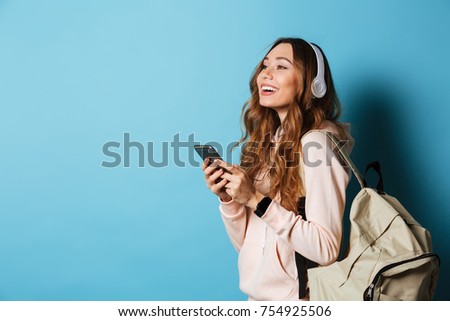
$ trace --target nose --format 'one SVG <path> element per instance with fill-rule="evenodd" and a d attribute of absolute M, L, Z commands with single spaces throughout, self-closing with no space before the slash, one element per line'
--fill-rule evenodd
<path fill-rule="evenodd" d="M 272 79 L 273 77 L 271 72 L 270 72 L 269 68 L 265 68 L 267 69 L 263 69 L 261 72 L 261 75 L 263 79 Z"/>

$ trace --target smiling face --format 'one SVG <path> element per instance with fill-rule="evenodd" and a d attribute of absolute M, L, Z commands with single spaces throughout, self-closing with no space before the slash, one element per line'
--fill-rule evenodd
<path fill-rule="evenodd" d="M 287 43 L 281 43 L 272 49 L 264 58 L 262 68 L 257 77 L 257 84 L 258 88 L 260 105 L 265 107 L 274 108 L 278 113 L 282 121 L 287 111 L 293 104 L 299 93 L 299 74 L 297 70 L 294 66 L 293 50 L 291 44 Z"/>

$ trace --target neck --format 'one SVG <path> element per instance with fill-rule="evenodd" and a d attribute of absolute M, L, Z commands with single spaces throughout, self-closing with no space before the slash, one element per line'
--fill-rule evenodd
<path fill-rule="evenodd" d="M 290 107 L 286 107 L 282 108 L 276 108 L 275 111 L 276 111 L 278 115 L 280 120 L 280 124 L 283 124 L 284 121 L 288 112 L 289 108 Z"/>

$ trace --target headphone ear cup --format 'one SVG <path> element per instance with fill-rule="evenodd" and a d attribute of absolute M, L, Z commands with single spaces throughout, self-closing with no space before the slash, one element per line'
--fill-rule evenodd
<path fill-rule="evenodd" d="M 315 54 L 317 63 L 317 74 L 313 81 L 312 80 L 311 88 L 313 95 L 317 98 L 321 98 L 326 94 L 327 88 L 324 76 L 325 74 L 325 68 L 323 56 L 319 48 L 314 45 L 315 44 L 309 43 Z"/>
<path fill-rule="evenodd" d="M 322 98 L 325 94 L 327 90 L 327 87 L 325 81 L 316 77 L 313 81 L 311 85 L 311 89 L 313 94 L 316 98 Z"/>

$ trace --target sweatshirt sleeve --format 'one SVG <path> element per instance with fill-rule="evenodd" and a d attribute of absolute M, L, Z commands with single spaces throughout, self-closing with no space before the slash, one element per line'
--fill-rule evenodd
<path fill-rule="evenodd" d="M 228 202 L 224 202 L 219 198 L 220 203 L 219 208 L 226 230 L 233 245 L 238 252 L 239 252 L 241 248 L 244 241 L 247 225 L 247 220 L 246 207 L 243 205 L 233 200 Z"/>
<path fill-rule="evenodd" d="M 321 265 L 328 265 L 334 262 L 339 254 L 342 231 L 342 219 L 345 207 L 346 188 L 350 178 L 350 172 L 347 167 L 343 167 L 332 151 L 331 143 L 324 132 L 312 132 L 305 135 L 302 140 L 303 150 L 303 162 L 306 193 L 306 199 L 305 208 L 307 221 L 303 220 L 300 216 L 284 208 L 276 201 L 272 201 L 262 218 L 271 228 L 297 252 L 309 259 Z"/>

